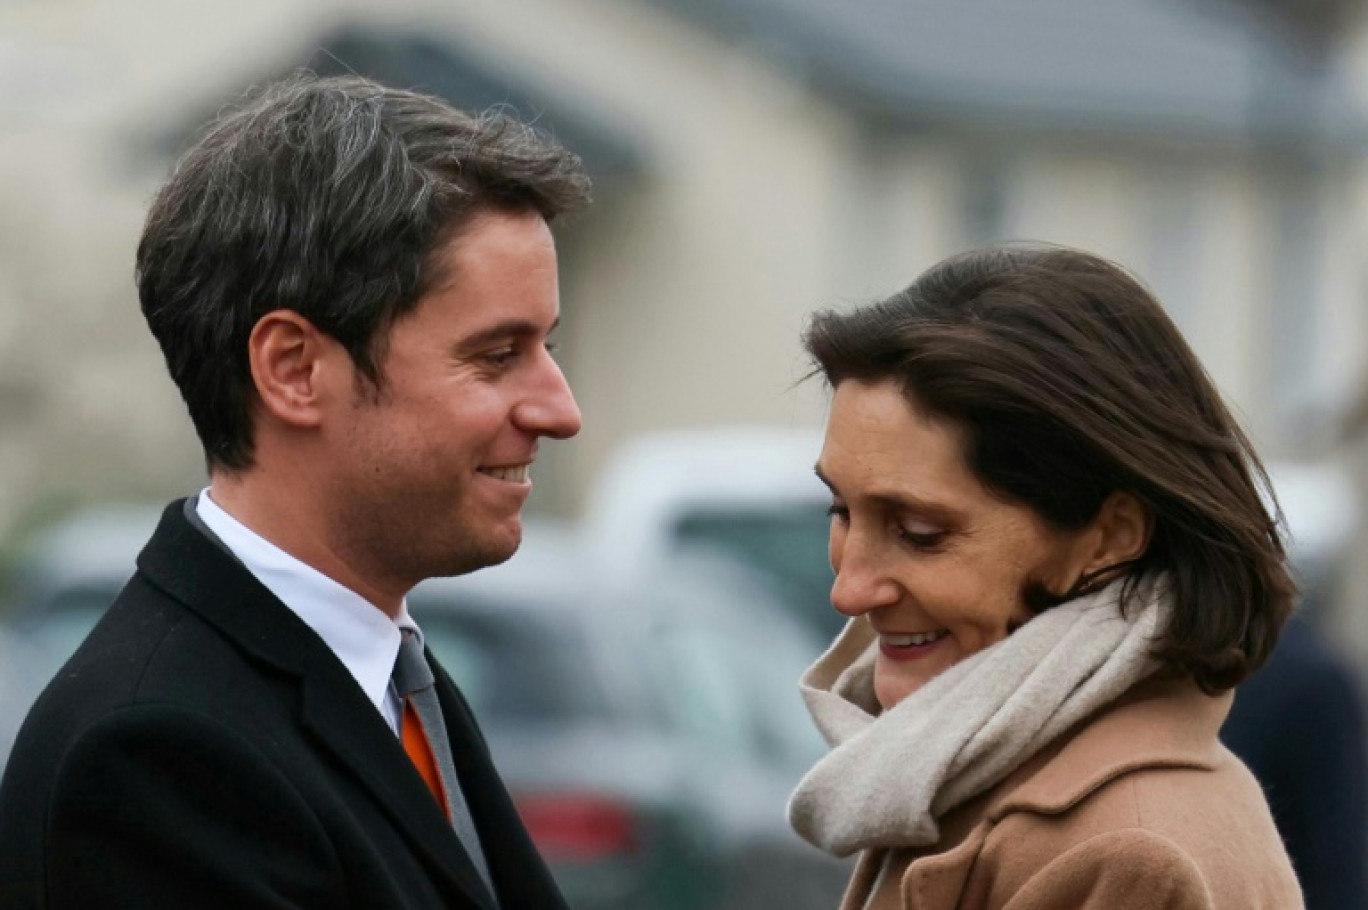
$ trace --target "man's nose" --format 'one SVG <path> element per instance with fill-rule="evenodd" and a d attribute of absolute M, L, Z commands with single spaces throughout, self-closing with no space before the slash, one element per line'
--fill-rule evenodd
<path fill-rule="evenodd" d="M 582 424 L 581 414 L 567 381 L 559 365 L 551 356 L 549 352 L 543 351 L 537 377 L 533 386 L 515 411 L 514 418 L 521 428 L 536 435 L 559 439 L 571 438 L 580 431 Z"/>

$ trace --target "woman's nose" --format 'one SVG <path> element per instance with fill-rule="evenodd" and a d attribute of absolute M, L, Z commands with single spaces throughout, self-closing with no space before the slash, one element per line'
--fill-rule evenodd
<path fill-rule="evenodd" d="M 888 576 L 875 553 L 847 539 L 840 553 L 833 553 L 833 566 L 836 572 L 836 577 L 831 590 L 831 601 L 834 608 L 843 615 L 854 617 L 897 602 L 899 596 L 897 584 Z"/>

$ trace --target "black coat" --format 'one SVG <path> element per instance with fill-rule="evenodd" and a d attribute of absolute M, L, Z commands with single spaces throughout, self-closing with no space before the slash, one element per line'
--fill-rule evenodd
<path fill-rule="evenodd" d="M 1368 846 L 1368 738 L 1361 684 L 1351 665 L 1322 639 L 1305 610 L 1292 618 L 1267 664 L 1240 687 L 1220 738 L 1245 762 L 1264 788 L 1274 817 L 1301 884 L 1307 910 L 1365 910 L 1368 906 L 1368 873 L 1364 872 Z"/>
<path fill-rule="evenodd" d="M 179 501 L 170 506 L 138 561 L 138 571 L 96 628 L 39 699 L 21 730 L 0 788 L 0 909 L 91 910 L 95 908 L 488 908 L 478 875 L 440 809 L 382 716 L 321 639 L 215 543 L 190 524 Z M 565 906 L 496 773 L 470 710 L 447 674 L 432 662 L 453 754 L 504 910 L 552 910 Z"/>

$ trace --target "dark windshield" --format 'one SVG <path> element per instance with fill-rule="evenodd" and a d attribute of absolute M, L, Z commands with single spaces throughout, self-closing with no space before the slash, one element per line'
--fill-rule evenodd
<path fill-rule="evenodd" d="M 719 508 L 695 511 L 679 519 L 675 526 L 675 536 L 683 543 L 707 546 L 760 570 L 770 582 L 776 595 L 801 619 L 817 630 L 826 641 L 839 632 L 846 620 L 830 606 L 830 592 L 833 580 L 828 554 L 829 519 L 824 506 L 812 503 L 785 507 L 736 509 Z"/>

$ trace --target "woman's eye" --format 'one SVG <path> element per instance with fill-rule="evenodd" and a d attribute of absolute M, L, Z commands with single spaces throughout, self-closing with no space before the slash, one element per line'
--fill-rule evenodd
<path fill-rule="evenodd" d="M 920 550 L 932 551 L 937 549 L 944 541 L 946 535 L 944 530 L 912 526 L 900 525 L 897 532 L 900 539 L 914 548 Z"/>
<path fill-rule="evenodd" d="M 827 510 L 827 515 L 845 523 L 849 521 L 849 509 L 845 505 L 838 503 L 832 503 Z"/>

